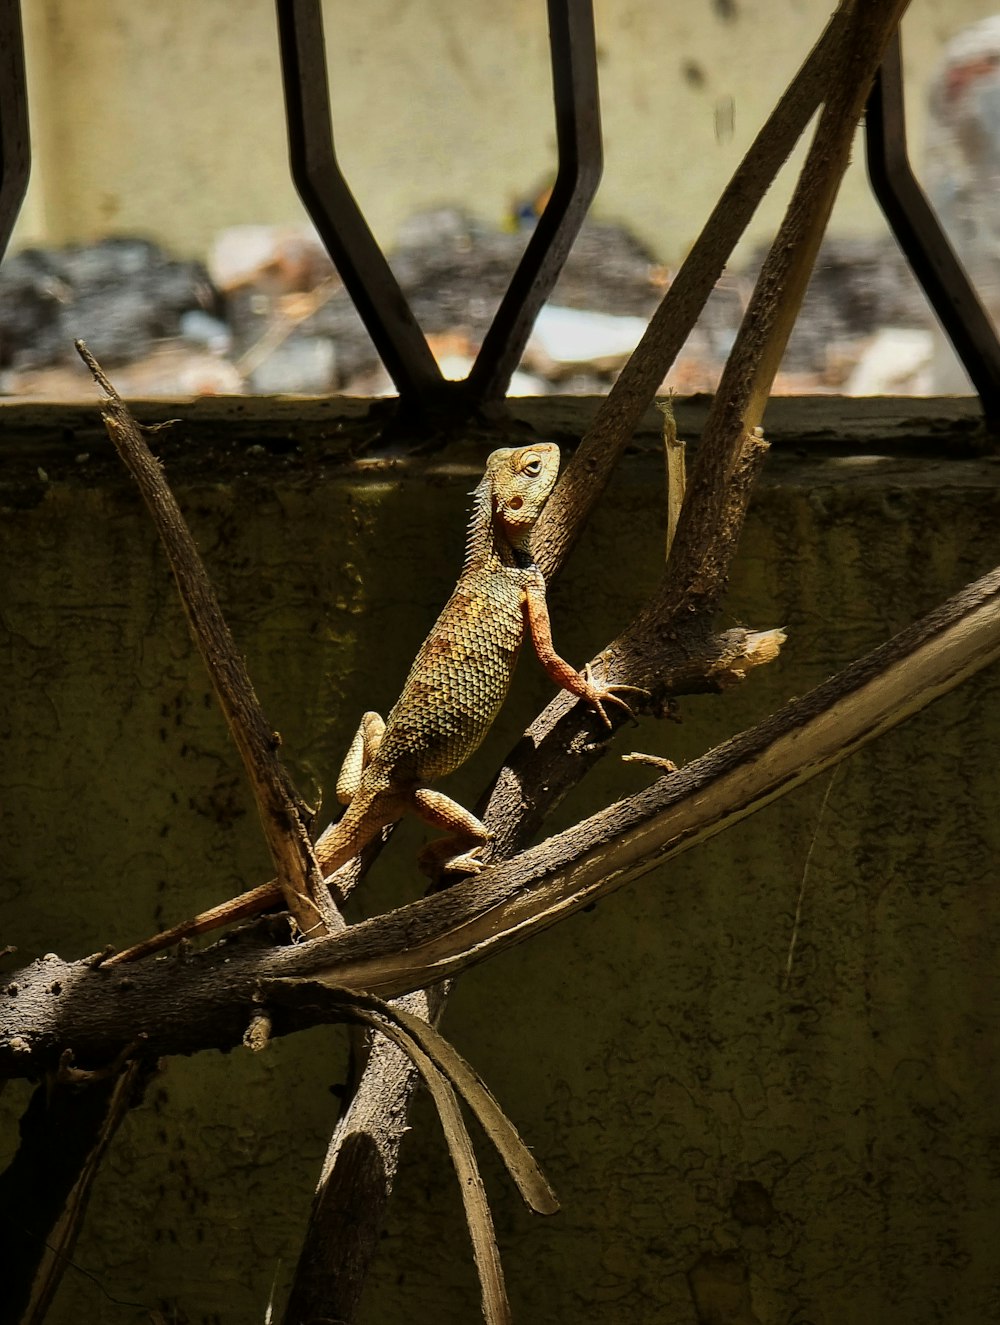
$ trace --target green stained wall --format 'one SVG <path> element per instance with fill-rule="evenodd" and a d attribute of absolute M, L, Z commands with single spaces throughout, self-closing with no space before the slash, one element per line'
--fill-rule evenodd
<path fill-rule="evenodd" d="M 461 979 L 444 1030 L 482 1073 L 545 1167 L 564 1207 L 551 1221 L 528 1217 L 489 1156 L 484 1161 L 518 1322 L 524 1322 L 965 1323 L 1000 1320 L 996 1076 L 1000 1048 L 998 748 L 1000 693 L 989 670 L 849 762 L 665 869 Z M 24 441 L 10 428 L 0 484 L 0 633 L 4 671 L 0 940 L 21 948 L 5 969 L 48 949 L 73 957 L 138 937 L 267 875 L 265 854 L 232 749 L 196 658 L 159 549 L 132 490 L 90 433 L 55 420 Z M 282 413 L 239 421 L 241 445 L 257 433 L 264 452 L 232 452 L 237 423 L 221 416 L 164 443 L 163 453 L 292 771 L 304 793 L 333 785 L 341 752 L 364 706 L 385 710 L 460 566 L 466 496 L 487 444 L 391 465 L 338 465 L 334 428 L 296 429 Z M 150 1307 L 179 1322 L 261 1322 L 273 1281 L 288 1281 L 334 1110 L 344 1054 L 336 1031 L 316 1030 L 266 1051 L 172 1060 L 120 1132 L 97 1182 L 87 1224 L 51 1319 L 56 1323 L 143 1321 Z M 881 437 L 877 417 L 855 446 L 836 403 L 824 405 L 841 454 L 796 438 L 793 422 L 778 439 L 748 525 L 723 624 L 784 625 L 790 637 L 779 662 L 728 696 L 684 702 L 681 722 L 624 730 L 616 746 L 691 758 L 877 643 L 999 560 L 1000 511 L 995 460 L 949 459 L 949 433 L 918 456 Z M 366 1324 L 477 1320 L 477 1295 L 453 1177 L 430 1110 L 422 1100 L 365 1310 Z M 628 620 L 660 573 L 660 459 L 651 439 L 623 472 L 551 598 L 557 645 L 579 663 Z M 527 656 L 498 732 L 453 785 L 469 802 L 550 687 Z M 421 830 L 408 827 L 379 863 L 361 902 L 369 912 L 418 893 L 412 858 Z M 558 821 L 641 787 L 647 774 L 609 756 Z M 4 1161 L 29 1088 L 14 1082 L 1 1097 Z M 583 418 L 565 403 L 556 430 Z"/>

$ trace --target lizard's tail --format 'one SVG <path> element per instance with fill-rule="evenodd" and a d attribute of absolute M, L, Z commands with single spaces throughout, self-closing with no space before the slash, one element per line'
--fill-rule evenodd
<path fill-rule="evenodd" d="M 324 879 L 328 879 L 347 862 L 357 856 L 379 831 L 398 817 L 403 807 L 378 792 L 371 792 L 362 785 L 358 790 L 341 819 L 327 828 L 315 844 L 317 862 Z M 111 956 L 102 964 L 108 966 L 132 962 L 219 927 L 258 915 L 281 904 L 284 896 L 276 879 L 270 881 Z"/>
<path fill-rule="evenodd" d="M 362 782 L 339 820 L 329 825 L 314 844 L 316 860 L 324 879 L 328 879 L 349 861 L 357 857 L 382 828 L 398 819 L 404 807 L 396 804 L 396 799 L 388 797 L 381 789 L 372 790 Z"/>
<path fill-rule="evenodd" d="M 101 965 L 108 966 L 131 962 L 221 926 L 257 915 L 279 904 L 284 897 L 276 879 L 251 890 L 113 955 Z"/>

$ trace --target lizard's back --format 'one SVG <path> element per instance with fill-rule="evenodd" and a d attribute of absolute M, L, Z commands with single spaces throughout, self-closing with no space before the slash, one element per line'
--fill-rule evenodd
<path fill-rule="evenodd" d="M 381 773 L 394 780 L 431 781 L 454 770 L 477 749 L 506 697 L 524 632 L 522 590 L 526 573 L 511 565 L 472 571 L 464 574 L 416 657 L 396 705 L 390 713 L 376 759 Z"/>

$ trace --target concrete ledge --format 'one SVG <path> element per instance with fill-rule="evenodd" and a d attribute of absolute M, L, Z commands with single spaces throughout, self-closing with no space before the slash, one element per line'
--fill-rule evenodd
<path fill-rule="evenodd" d="M 144 400 L 131 403 L 139 420 L 153 424 L 174 418 L 178 423 L 157 436 L 157 450 L 178 480 L 225 477 L 271 470 L 276 460 L 289 478 L 290 456 L 299 457 L 315 474 L 315 467 L 340 466 L 360 453 L 392 459 L 414 453 L 398 436 L 391 444 L 381 440 L 383 402 L 357 398 L 204 397 L 190 400 Z M 768 407 L 767 433 L 777 451 L 791 448 L 814 457 L 865 453 L 960 458 L 989 452 L 979 401 L 972 397 L 906 398 L 776 397 Z M 6 403 L 0 406 L 0 496 L 24 484 L 37 485 L 39 466 L 51 480 L 92 482 L 121 472 L 102 428 L 96 390 L 94 405 Z M 490 428 L 470 427 L 464 436 L 478 459 L 485 444 L 499 445 L 535 433 L 569 446 L 585 432 L 600 406 L 600 397 L 552 397 L 512 399 L 509 420 Z M 675 409 L 680 435 L 695 441 L 705 420 L 711 397 L 704 395 L 676 400 Z M 660 444 L 661 418 L 651 407 L 634 437 L 636 447 Z M 461 444 L 449 445 L 449 455 L 461 454 Z M 421 441 L 420 452 L 436 449 Z"/>

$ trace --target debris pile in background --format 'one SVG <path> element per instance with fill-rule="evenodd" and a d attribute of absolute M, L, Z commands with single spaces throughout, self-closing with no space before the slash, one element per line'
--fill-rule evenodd
<path fill-rule="evenodd" d="M 91 393 L 71 344 L 82 336 L 102 362 L 115 368 L 118 388 L 130 395 L 392 393 L 392 384 L 316 233 L 304 226 L 237 226 L 219 234 L 205 265 L 174 260 L 150 242 L 112 238 L 87 247 L 22 251 L 0 266 L 0 391 L 10 396 L 66 399 Z M 827 241 L 783 365 L 779 391 L 927 391 L 932 317 L 899 252 L 889 238 L 883 241 Z M 514 394 L 605 393 L 624 364 L 668 286 L 671 275 L 623 227 L 589 222 L 583 227 L 549 303 L 541 312 L 511 388 Z M 453 208 L 415 215 L 403 228 L 389 261 L 446 376 L 465 377 L 527 241 L 528 233 L 494 230 Z M 713 390 L 752 290 L 752 276 L 726 272 L 665 384 L 684 392 Z"/>
<path fill-rule="evenodd" d="M 92 245 L 49 250 L 27 249 L 8 258 L 0 267 L 0 368 L 15 371 L 47 367 L 69 361 L 74 337 L 84 336 L 97 356 L 109 364 L 127 363 L 148 354 L 157 342 L 180 336 L 185 313 L 208 315 L 217 310 L 217 294 L 202 264 L 172 260 L 154 244 L 141 239 L 109 238 Z"/>
<path fill-rule="evenodd" d="M 791 393 L 830 390 L 850 394 L 927 394 L 931 391 L 932 312 L 900 249 L 889 235 L 879 239 L 847 238 L 825 240 L 784 357 L 778 389 Z"/>

